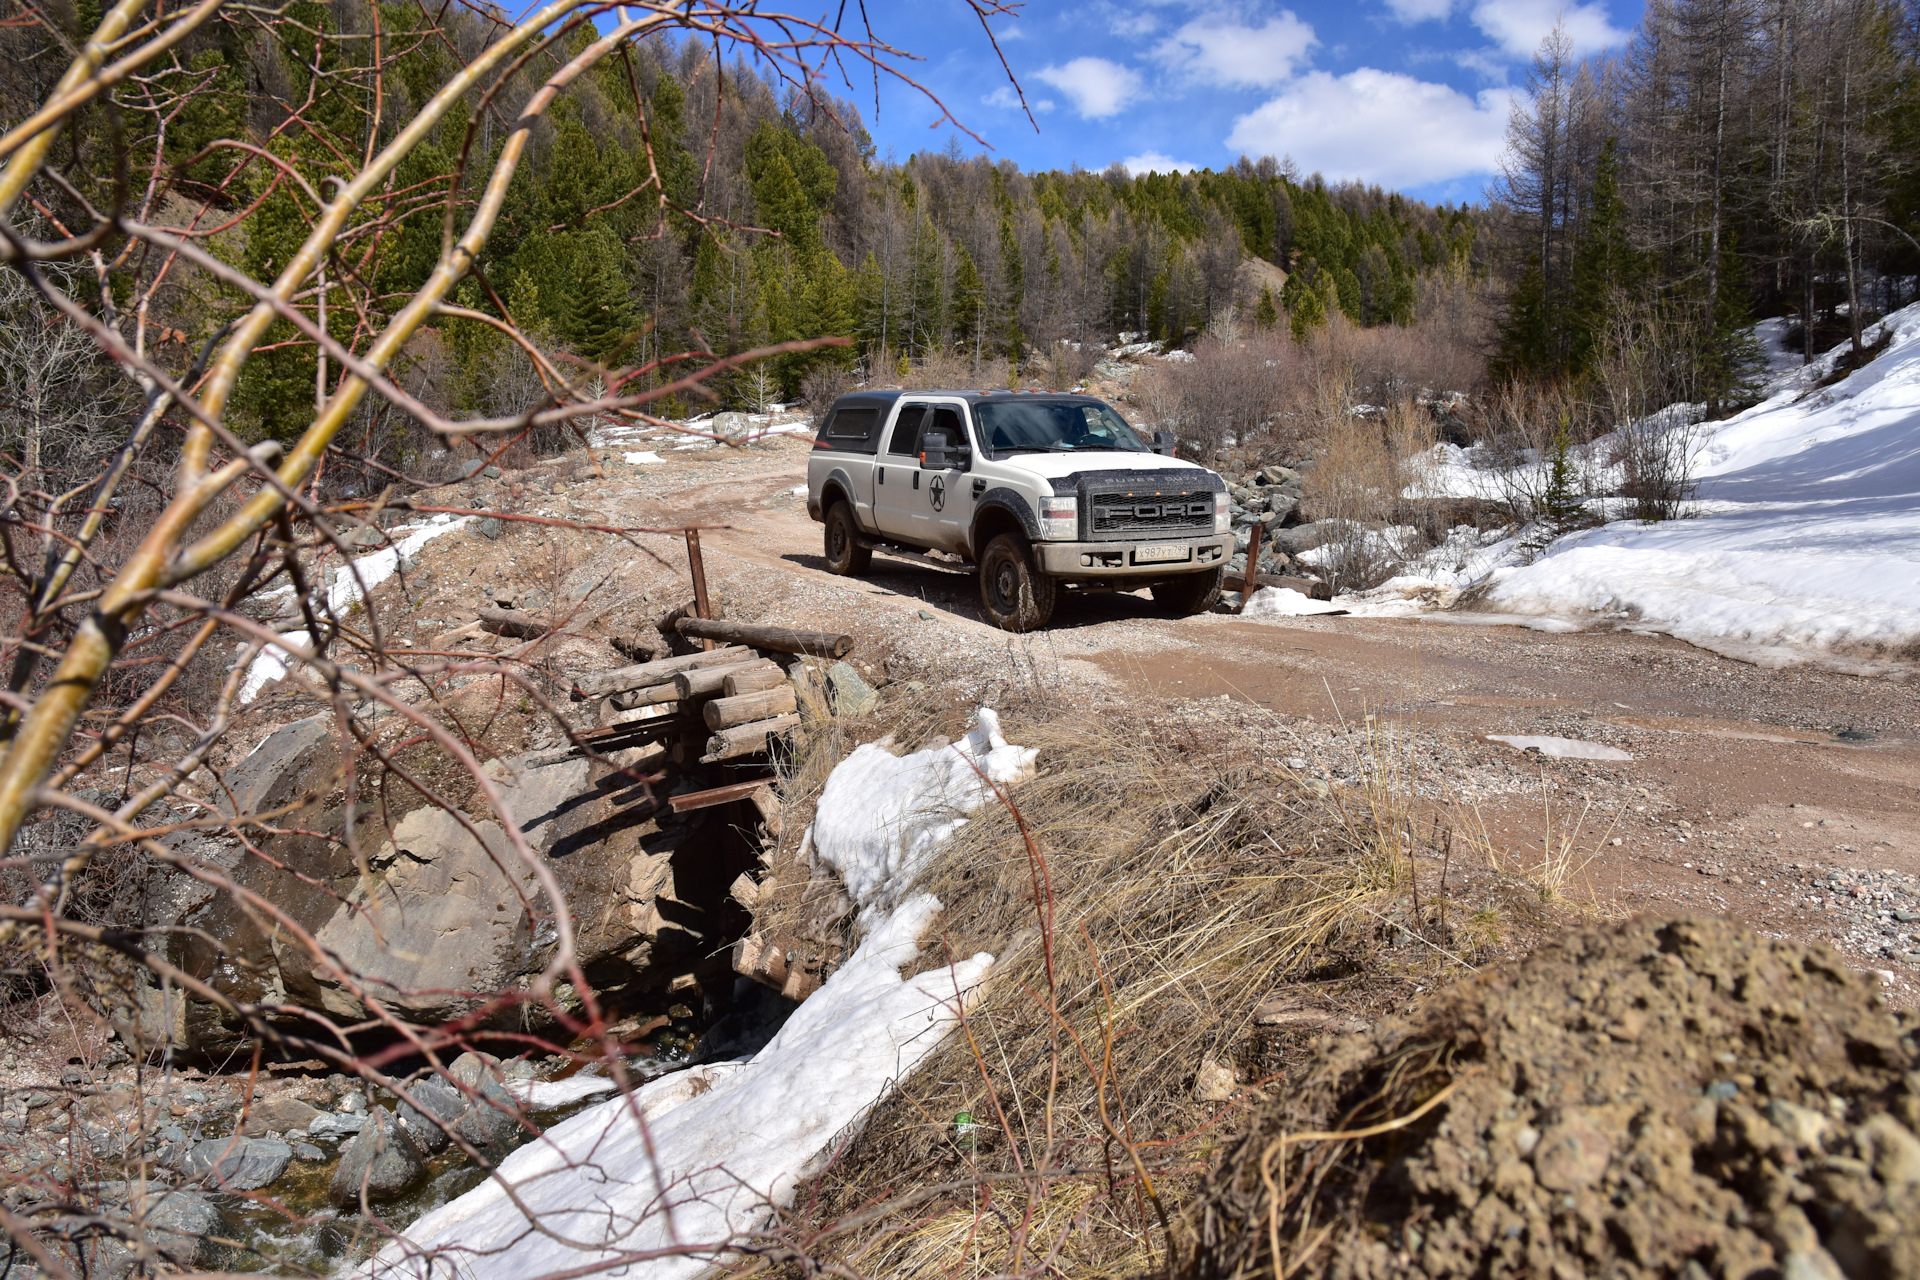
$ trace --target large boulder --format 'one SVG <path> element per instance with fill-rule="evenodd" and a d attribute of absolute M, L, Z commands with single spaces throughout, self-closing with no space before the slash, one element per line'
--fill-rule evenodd
<path fill-rule="evenodd" d="M 546 903 L 533 871 L 497 823 L 467 821 L 441 808 L 422 808 L 405 816 L 369 864 L 369 870 L 315 936 L 317 943 L 336 963 L 310 971 L 325 1010 L 339 1017 L 366 1017 L 370 1000 L 418 1021 L 443 1022 L 470 1012 L 489 995 L 507 989 L 517 977 L 536 970 L 555 940 L 551 924 L 534 922 Z"/>

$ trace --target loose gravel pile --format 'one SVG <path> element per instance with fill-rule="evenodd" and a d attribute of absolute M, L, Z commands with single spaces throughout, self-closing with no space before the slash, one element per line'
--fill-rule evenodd
<path fill-rule="evenodd" d="M 1834 945 L 1847 952 L 1908 961 L 1920 959 L 1920 885 L 1914 876 L 1889 869 L 1880 871 L 1844 868 L 1821 868 L 1802 872 L 1807 890 L 1803 905 L 1822 914 L 1817 919 L 1831 926 Z"/>

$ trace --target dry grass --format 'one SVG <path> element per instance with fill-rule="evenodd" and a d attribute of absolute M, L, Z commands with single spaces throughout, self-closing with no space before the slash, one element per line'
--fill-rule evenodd
<path fill-rule="evenodd" d="M 1572 909 L 1577 913 L 1608 914 L 1587 871 L 1598 858 L 1619 822 L 1617 813 L 1597 834 L 1598 817 L 1592 799 L 1583 799 L 1577 812 L 1554 808 L 1552 789 L 1541 779 L 1541 834 L 1538 849 L 1502 851 L 1492 838 L 1487 824 L 1477 806 L 1469 810 L 1471 821 L 1463 832 L 1469 849 L 1483 857 L 1491 870 L 1527 884 L 1543 905 Z"/>
<path fill-rule="evenodd" d="M 1392 739 L 1357 729 L 1365 782 L 1321 798 L 1228 733 L 1076 713 L 1044 703 L 1002 708 L 1008 738 L 1040 749 L 1041 774 L 1014 790 L 1010 806 L 988 806 L 949 842 L 926 886 L 948 906 L 925 962 L 930 967 L 986 950 L 998 958 L 986 991 L 958 1034 L 893 1095 L 801 1199 L 789 1228 L 808 1256 L 865 1275 L 1015 1272 L 1031 1268 L 1090 1275 L 1160 1264 L 1167 1254 L 1166 1226 L 1230 1133 L 1239 1109 L 1194 1097 L 1195 1075 L 1204 1060 L 1230 1061 L 1251 1028 L 1254 1005 L 1278 984 L 1341 956 L 1358 969 L 1376 944 L 1376 919 L 1411 885 L 1413 755 Z M 797 820 L 850 739 L 890 731 L 902 750 L 963 729 L 964 707 L 890 707 L 884 722 L 821 725 L 785 786 L 786 802 Z M 820 884 L 786 855 L 776 865 L 775 927 L 802 929 L 819 904 Z M 980 1124 L 970 1141 L 955 1126 L 962 1112 Z M 785 845 L 796 844 L 798 821 L 789 821 Z"/>

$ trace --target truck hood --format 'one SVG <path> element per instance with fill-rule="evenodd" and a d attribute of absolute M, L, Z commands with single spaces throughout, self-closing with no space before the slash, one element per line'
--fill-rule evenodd
<path fill-rule="evenodd" d="M 1209 469 L 1191 461 L 1149 453 L 1087 450 L 1074 452 L 1017 454 L 1001 461 L 998 465 L 1015 465 L 1039 477 L 1050 480 L 1063 478 L 1078 472 L 1097 471 L 1159 471 L 1187 469 L 1210 474 Z"/>

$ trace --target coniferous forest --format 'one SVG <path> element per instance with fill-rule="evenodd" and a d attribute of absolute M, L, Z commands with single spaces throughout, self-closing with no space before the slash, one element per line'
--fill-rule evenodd
<path fill-rule="evenodd" d="M 1508 168 L 1481 205 L 1434 206 L 1368 186 L 1331 183 L 1269 156 L 1194 174 L 1022 170 L 985 152 L 877 156 L 853 99 L 807 95 L 693 42 L 650 39 L 576 80 L 538 122 L 491 241 L 439 321 L 415 336 L 395 371 L 424 402 L 453 417 L 524 412 L 552 390 L 510 335 L 514 329 L 586 370 L 644 367 L 669 355 L 840 335 L 850 345 L 795 353 L 711 381 L 723 400 L 747 407 L 938 358 L 1004 377 L 1065 342 L 1111 341 L 1122 332 L 1185 347 L 1262 335 L 1304 343 L 1323 328 L 1408 327 L 1448 299 L 1449 389 L 1552 386 L 1611 417 L 1685 399 L 1725 410 L 1753 387 L 1755 319 L 1783 315 L 1799 348 L 1819 350 L 1914 296 L 1920 265 L 1920 8 L 1878 0 L 1658 0 L 1623 52 L 1577 63 L 1558 35 L 1543 45 L 1512 123 Z M 89 111 L 66 136 L 72 190 L 47 188 L 36 213 L 56 224 L 82 200 L 111 205 L 116 172 L 166 207 L 198 209 L 209 245 L 255 277 L 269 277 L 311 227 L 319 195 L 408 120 L 416 102 L 488 39 L 498 15 L 341 0 L 294 4 L 273 27 L 212 23 L 186 39 L 143 88 L 147 110 Z M 451 207 L 468 206 L 538 73 L 470 98 L 412 153 L 379 195 L 383 214 L 335 251 L 326 281 L 297 300 L 349 348 L 378 329 L 383 309 L 409 298 L 435 264 Z M 233 424 L 260 438 L 292 431 L 326 376 L 314 344 L 283 322 L 240 382 Z M 248 304 L 214 277 L 179 262 L 141 294 L 147 320 L 185 356 Z M 16 120 L 47 92 L 61 62 L 42 25 L 1 30 L 15 73 L 0 82 L 0 112 Z M 531 71 L 550 73 L 594 37 L 584 24 L 532 55 Z M 45 449 L 88 452 L 86 431 L 45 432 Z M 69 17 L 77 33 L 99 16 L 85 3 Z M 666 383 L 682 370 L 669 363 L 641 376 Z"/>

